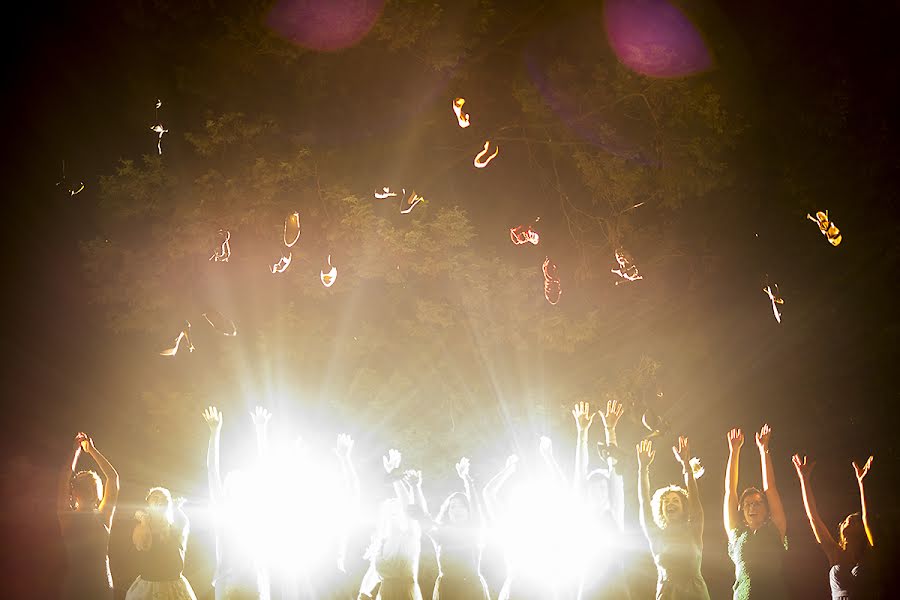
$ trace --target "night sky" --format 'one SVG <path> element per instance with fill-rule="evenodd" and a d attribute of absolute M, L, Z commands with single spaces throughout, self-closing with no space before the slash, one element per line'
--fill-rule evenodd
<path fill-rule="evenodd" d="M 204 502 L 206 429 L 199 410 L 212 403 L 226 411 L 223 462 L 239 464 L 250 433 L 246 409 L 261 403 L 274 411 L 277 433 L 300 432 L 314 445 L 351 432 L 364 484 L 387 448 L 396 446 L 423 471 L 433 504 L 453 487 L 452 464 L 465 453 L 486 480 L 512 451 L 537 462 L 537 435 L 553 436 L 559 460 L 568 471 L 575 433 L 568 412 L 575 400 L 620 397 L 630 410 L 619 439 L 627 449 L 638 437 L 643 406 L 664 416 L 708 466 L 700 485 L 706 511 L 704 573 L 713 598 L 728 597 L 733 574 L 719 517 L 728 428 L 742 426 L 747 436 L 741 486 L 760 485 L 751 432 L 771 423 L 777 478 L 789 518 L 791 580 L 797 598 L 818 597 L 827 591 L 826 564 L 807 525 L 790 456 L 804 452 L 818 459 L 816 488 L 825 522 L 835 525 L 858 505 L 850 461 L 876 456 L 867 483 L 879 540 L 892 547 L 899 517 L 890 492 L 900 483 L 893 423 L 896 402 L 898 240 L 896 110 L 900 103 L 895 30 L 899 11 L 888 3 L 676 2 L 685 18 L 659 24 L 674 30 L 675 58 L 617 57 L 611 14 L 622 2 L 393 2 L 354 19 L 296 17 L 270 2 L 153 2 L 32 4 L 8 24 L 4 243 L 6 324 L 3 333 L 7 511 L 17 542 L 5 546 L 21 597 L 51 597 L 64 563 L 53 510 L 55 478 L 75 431 L 87 430 L 123 477 L 110 554 L 120 597 L 135 574 L 129 509 L 152 484 L 165 484 L 198 508 Z M 210 597 L 211 534 L 195 516 L 186 574 L 200 597 Z M 281 223 L 296 209 L 305 227 L 288 272 L 276 277 L 266 268 L 280 257 Z M 427 201 L 407 215 L 371 194 L 383 186 L 419 192 Z M 558 265 L 564 293 L 556 307 L 544 300 L 541 264 L 547 255 Z M 199 314 L 212 307 L 234 318 L 239 334 L 233 340 L 214 335 Z M 616 285 L 614 250 L 626 247 L 645 279 Z M 187 318 L 192 322 L 196 352 L 160 357 Z M 844 238 L 833 248 L 805 214 L 827 209 Z M 507 230 L 539 218 L 540 245 L 512 246 Z M 208 263 L 219 227 L 234 231 L 232 262 Z M 665 447 L 652 468 L 654 488 L 678 477 Z M 500 155 L 483 170 L 470 162 L 487 138 L 499 145 Z M 784 302 L 779 325 L 761 288 L 777 282 Z M 340 272 L 327 291 L 317 280 L 329 253 Z M 464 96 L 472 127 L 460 129 L 449 106 Z M 72 197 L 59 185 L 64 159 L 67 181 L 85 181 L 85 190 Z M 167 132 L 156 155 L 156 98 Z M 640 552 L 634 570 L 651 569 L 649 553 Z M 666 3 L 641 1 L 637 15 Z M 122 174 L 123 158 L 143 172 Z"/>

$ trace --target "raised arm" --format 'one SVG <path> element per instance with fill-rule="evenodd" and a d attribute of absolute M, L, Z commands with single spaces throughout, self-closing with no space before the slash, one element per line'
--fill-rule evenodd
<path fill-rule="evenodd" d="M 606 463 L 609 474 L 610 490 L 609 496 L 612 513 L 620 528 L 624 529 L 625 500 L 624 495 L 624 482 L 621 468 L 616 457 L 618 448 L 616 433 L 616 426 L 624 412 L 624 406 L 615 400 L 609 400 L 607 404 L 606 412 L 600 412 L 605 432 L 606 454 Z"/>
<path fill-rule="evenodd" d="M 358 512 L 360 504 L 360 484 L 358 475 L 353 464 L 351 456 L 354 440 L 347 434 L 339 434 L 336 442 L 335 453 L 338 457 L 342 473 L 343 482 L 349 498 L 349 505 L 354 513 Z"/>
<path fill-rule="evenodd" d="M 590 406 L 588 402 L 583 401 L 575 404 L 572 413 L 575 422 L 577 435 L 575 457 L 575 464 L 573 478 L 573 489 L 578 493 L 582 491 L 589 472 L 589 455 L 588 450 L 589 430 L 596 412 L 590 412 Z"/>
<path fill-rule="evenodd" d="M 268 410 L 260 406 L 256 406 L 254 411 L 250 412 L 250 416 L 254 426 L 257 445 L 257 450 L 259 459 L 263 460 L 268 457 L 268 424 L 272 415 Z"/>
<path fill-rule="evenodd" d="M 702 542 L 702 538 L 704 523 L 704 514 L 698 488 L 693 470 L 690 465 L 690 458 L 689 439 L 683 436 L 679 436 L 678 441 L 678 445 L 672 447 L 676 460 L 682 468 L 685 487 L 687 491 L 688 499 L 688 515 L 691 523 L 697 535 L 698 539 Z"/>
<path fill-rule="evenodd" d="M 517 467 L 518 459 L 517 455 L 510 455 L 507 459 L 504 468 L 491 479 L 485 486 L 482 493 L 484 501 L 487 518 L 492 521 L 495 519 L 499 511 L 497 496 L 503 485 L 507 480 L 515 471 Z"/>
<path fill-rule="evenodd" d="M 413 503 L 428 522 L 433 522 L 432 516 L 429 511 L 426 498 L 425 498 L 422 487 L 422 471 L 410 469 L 404 472 L 403 480 L 408 489 L 412 490 Z"/>
<path fill-rule="evenodd" d="M 829 531 L 827 526 L 820 517 L 814 495 L 811 486 L 811 473 L 815 464 L 813 460 L 808 462 L 807 457 L 801 457 L 795 453 L 792 459 L 800 481 L 801 489 L 805 510 L 812 530 L 816 539 L 832 566 L 838 562 L 841 550 Z"/>
<path fill-rule="evenodd" d="M 652 442 L 649 440 L 642 440 L 636 447 L 638 463 L 638 489 L 639 511 L 639 520 L 642 530 L 651 546 L 654 544 L 657 529 L 653 520 L 651 512 L 649 486 L 649 467 L 654 458 L 655 454 L 652 448 Z"/>
<path fill-rule="evenodd" d="M 87 440 L 87 435 L 80 431 L 74 438 L 72 450 L 67 454 L 67 460 L 61 469 L 58 481 L 57 508 L 57 513 L 64 513 L 71 510 L 71 484 L 75 471 L 76 466 L 82 450 L 82 441 Z"/>
<path fill-rule="evenodd" d="M 397 498 L 405 505 L 413 503 L 412 491 L 403 480 L 402 473 L 398 470 L 402 459 L 401 453 L 395 449 L 390 449 L 388 454 L 383 457 L 383 466 L 388 476 L 393 479 L 393 486 Z"/>
<path fill-rule="evenodd" d="M 207 457 L 207 461 L 208 481 L 210 490 L 211 500 L 217 504 L 221 503 L 224 499 L 224 493 L 220 470 L 219 458 L 220 454 L 220 436 L 223 419 L 222 413 L 215 407 L 210 406 L 203 413 L 203 417 L 209 428 L 209 437 Z"/>
<path fill-rule="evenodd" d="M 786 536 L 786 517 L 781 499 L 775 483 L 774 469 L 769 449 L 769 442 L 771 435 L 771 429 L 766 423 L 756 435 L 756 442 L 759 450 L 763 479 L 763 489 L 767 499 L 772 520 L 779 532 L 781 539 Z"/>
<path fill-rule="evenodd" d="M 608 400 L 607 405 L 606 412 L 600 412 L 601 419 L 604 425 L 606 446 L 609 448 L 617 448 L 616 426 L 621 417 L 624 413 L 624 406 L 615 400 Z M 611 451 L 607 460 L 610 471 L 615 464 L 616 460 Z"/>
<path fill-rule="evenodd" d="M 548 436 L 541 436 L 540 441 L 539 450 L 542 457 L 546 464 L 549 468 L 554 479 L 559 486 L 564 487 L 567 485 L 565 477 L 559 465 L 556 460 L 553 452 L 552 441 Z"/>
<path fill-rule="evenodd" d="M 94 459 L 105 478 L 104 493 L 99 506 L 99 511 L 107 528 L 111 527 L 112 520 L 116 508 L 120 487 L 119 476 L 116 470 L 103 455 L 95 447 L 91 438 L 87 437 L 82 443 L 82 448 Z"/>
<path fill-rule="evenodd" d="M 857 480 L 860 494 L 861 510 L 862 519 L 869 545 L 874 548 L 874 538 L 869 523 L 867 505 L 865 496 L 863 480 L 870 468 L 874 457 L 870 456 L 864 466 L 861 468 L 853 461 L 853 465 Z"/>
<path fill-rule="evenodd" d="M 723 508 L 723 520 L 725 529 L 728 534 L 740 525 L 740 516 L 738 508 L 738 472 L 740 453 L 744 440 L 744 436 L 740 428 L 736 428 L 728 431 L 727 438 L 729 449 L 729 457 L 726 469 Z"/>
<path fill-rule="evenodd" d="M 475 486 L 474 481 L 470 473 L 470 462 L 468 458 L 462 457 L 456 465 L 456 469 L 458 476 L 462 479 L 464 487 L 464 492 L 468 500 L 470 508 L 474 511 L 476 521 L 480 527 L 484 527 L 486 520 L 485 511 L 481 496 L 474 490 Z"/>

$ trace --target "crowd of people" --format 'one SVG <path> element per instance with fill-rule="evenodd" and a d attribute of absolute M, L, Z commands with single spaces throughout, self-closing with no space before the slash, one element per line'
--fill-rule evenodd
<path fill-rule="evenodd" d="M 209 430 L 207 465 L 210 509 L 215 520 L 216 568 L 213 582 L 216 600 L 269 599 L 275 589 L 284 598 L 419 600 L 424 596 L 418 579 L 423 533 L 434 546 L 438 575 L 431 594 L 434 600 L 490 600 L 491 592 L 481 568 L 482 550 L 496 539 L 502 545 L 506 570 L 498 600 L 631 599 L 621 547 L 625 528 L 624 452 L 619 448 L 615 429 L 624 411 L 620 403 L 610 400 L 603 411 L 591 412 L 589 403 L 579 402 L 572 411 L 577 433 L 574 477 L 567 478 L 555 460 L 549 438 L 540 440 L 547 476 L 536 488 L 516 494 L 503 491 L 518 468 L 518 456 L 509 456 L 502 470 L 481 487 L 475 484 L 467 457 L 455 464 L 461 485 L 433 513 L 425 499 L 422 471 L 401 468 L 402 454 L 393 448 L 382 458 L 386 494 L 365 494 L 380 501 L 365 559 L 369 566 L 359 582 L 349 575 L 347 541 L 361 510 L 360 484 L 352 459 L 353 439 L 339 434 L 335 448 L 340 470 L 317 471 L 301 445 L 288 457 L 270 451 L 266 430 L 272 414 L 259 407 L 251 415 L 256 435 L 258 459 L 253 468 L 231 471 L 223 480 L 220 468 L 221 411 L 211 406 L 202 413 Z M 739 459 L 745 436 L 739 428 L 727 432 L 728 458 L 724 484 L 723 521 L 735 574 L 732 597 L 743 600 L 788 598 L 783 564 L 788 544 L 786 515 L 776 483 L 769 445 L 773 430 L 765 424 L 755 436 L 762 474 L 762 487 L 739 488 Z M 636 446 L 638 519 L 657 570 L 656 599 L 702 600 L 711 598 L 701 570 L 705 514 L 692 465 L 689 438 L 681 436 L 671 450 L 683 474 L 683 485 L 671 484 L 651 492 L 650 471 L 656 452 L 653 439 L 642 439 Z M 68 560 L 62 597 L 74 599 L 114 598 L 107 550 L 119 492 L 119 474 L 86 433 L 79 432 L 59 480 L 58 515 Z M 128 587 L 126 600 L 177 600 L 197 598 L 183 573 L 190 521 L 168 489 L 156 486 L 146 493 L 146 506 L 135 513 L 132 542 L 140 558 L 139 576 Z M 819 514 L 811 484 L 812 460 L 793 455 L 809 526 L 830 564 L 829 577 L 832 599 L 862 599 L 867 550 L 875 546 L 863 486 L 873 458 L 860 467 L 853 462 L 861 508 L 841 521 L 836 540 Z M 598 445 L 602 463 L 591 469 L 588 432 L 598 415 L 605 435 Z M 83 452 L 93 459 L 100 473 L 77 469 Z"/>

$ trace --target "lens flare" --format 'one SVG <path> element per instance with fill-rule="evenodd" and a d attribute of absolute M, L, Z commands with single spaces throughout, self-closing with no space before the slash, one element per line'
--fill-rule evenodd
<path fill-rule="evenodd" d="M 336 51 L 354 46 L 367 35 L 380 16 L 384 5 L 384 0 L 279 0 L 270 11 L 266 20 L 268 26 L 278 34 L 305 48 L 321 51 Z"/>

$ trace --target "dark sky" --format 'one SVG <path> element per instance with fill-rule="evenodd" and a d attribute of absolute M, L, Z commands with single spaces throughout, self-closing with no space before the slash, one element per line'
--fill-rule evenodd
<path fill-rule="evenodd" d="M 898 10 L 888 2 L 795 4 L 765 0 L 761 2 L 724 2 L 702 14 L 717 55 L 716 70 L 750 125 L 729 159 L 735 179 L 729 194 L 707 211 L 686 213 L 678 227 L 702 231 L 712 260 L 725 267 L 683 294 L 697 295 L 693 310 L 677 319 L 662 309 L 640 315 L 659 336 L 645 344 L 663 362 L 668 382 L 680 398 L 698 398 L 674 409 L 673 421 L 703 443 L 712 464 L 705 486 L 709 530 L 716 529 L 725 430 L 737 423 L 749 431 L 766 420 L 778 424 L 779 478 L 799 547 L 795 564 L 820 577 L 821 566 L 804 522 L 788 454 L 806 451 L 819 457 L 822 489 L 841 485 L 825 503 L 835 523 L 855 502 L 848 461 L 876 455 L 871 481 L 876 512 L 883 513 L 886 531 L 898 519 L 888 493 L 899 483 L 893 419 L 900 396 L 894 384 L 899 323 L 895 315 L 898 268 L 896 109 L 898 105 L 896 30 Z M 130 448 L 122 431 L 146 426 L 121 404 L 138 395 L 142 383 L 170 376 L 168 371 L 133 366 L 135 337 L 112 334 L 84 276 L 77 244 L 97 234 L 96 204 L 99 175 L 112 173 L 116 159 L 146 153 L 147 137 L 130 129 L 154 116 L 146 98 L 188 98 L 178 66 L 210 59 L 203 25 L 232 10 L 231 5 L 173 9 L 164 19 L 152 4 L 128 3 L 113 11 L 104 2 L 31 4 L 10 23 L 6 104 L 6 215 L 3 221 L 6 273 L 3 379 L 9 470 L 35 486 L 21 506 L 33 528 L 23 532 L 58 550 L 51 515 L 45 513 L 48 473 L 55 469 L 76 429 L 118 433 L 119 464 L 141 464 L 141 449 Z M 317 116 L 295 117 L 313 143 L 333 153 L 345 145 L 370 146 L 379 135 L 410 136 L 413 146 L 406 164 L 425 165 L 415 101 L 378 124 L 371 123 L 365 97 L 353 97 L 368 81 L 385 80 L 400 98 L 443 95 L 446 76 L 423 73 L 402 53 L 391 57 L 360 55 L 344 89 L 333 72 L 321 77 L 333 87 L 309 92 Z M 431 168 L 430 182 L 444 190 L 454 187 L 498 200 L 468 205 L 484 245 L 498 226 L 501 234 L 514 200 L 530 184 L 511 167 L 519 151 L 511 148 L 505 170 L 477 183 Z M 546 16 L 547 26 L 596 11 L 596 3 L 569 2 L 553 9 L 522 2 L 523 38 L 552 48 L 555 39 L 529 11 Z M 514 38 L 489 53 L 472 79 L 499 95 L 508 69 L 521 68 L 523 40 Z M 268 111 L 278 112 L 280 79 L 263 89 L 248 89 L 239 79 L 220 86 L 215 107 L 246 106 L 257 94 Z M 759 289 L 760 273 L 777 272 L 786 299 L 784 324 L 776 326 Z M 828 208 L 845 235 L 841 247 L 831 249 L 804 217 L 807 211 Z M 87 190 L 75 198 L 60 198 L 55 187 L 63 157 L 72 176 L 86 179 Z M 556 204 L 531 200 L 525 214 L 541 214 L 548 232 L 565 234 Z M 730 566 L 718 548 L 705 563 L 717 590 L 727 586 Z M 358 178 L 374 177 L 386 160 L 362 152 L 351 167 Z M 205 106 L 192 105 L 171 118 L 171 129 L 185 131 L 204 114 Z M 592 287 L 573 287 L 570 307 L 588 306 Z M 327 56 L 308 69 L 327 71 L 347 64 Z M 690 266 L 682 264 L 658 278 L 678 280 Z M 571 359 L 573 371 L 593 368 L 582 356 Z M 20 481 L 7 480 L 7 496 L 22 493 Z M 556 244 L 562 256 L 575 256 L 565 240 Z M 807 201 L 799 204 L 791 190 L 805 190 Z M 491 117 L 502 121 L 505 113 L 495 103 Z M 56 558 L 31 563 L 59 567 Z"/>

